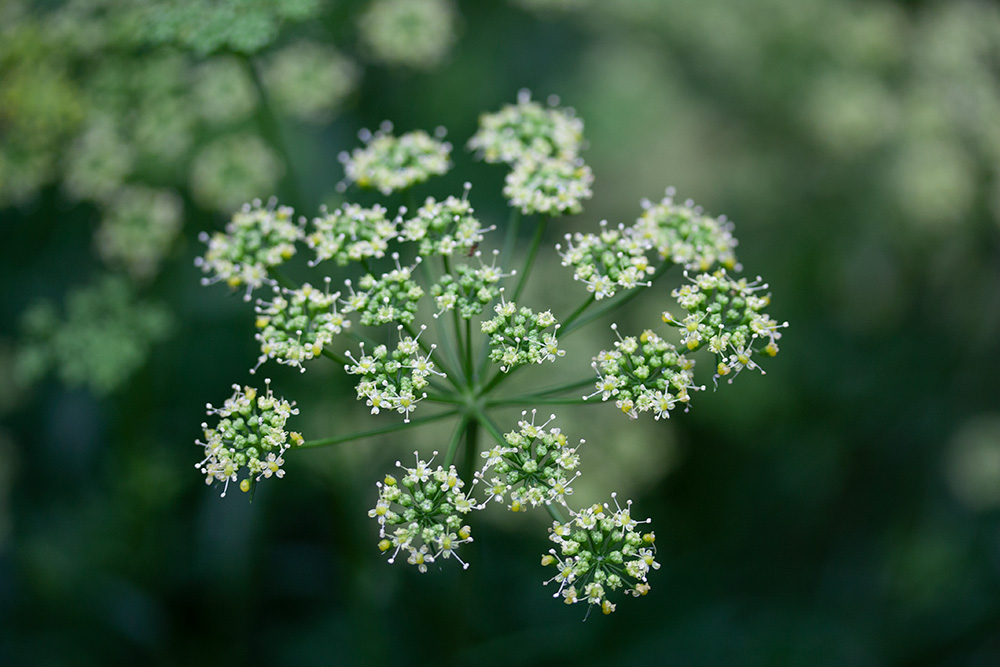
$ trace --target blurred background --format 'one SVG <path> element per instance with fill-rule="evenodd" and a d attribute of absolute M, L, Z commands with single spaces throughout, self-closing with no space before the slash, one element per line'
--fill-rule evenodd
<path fill-rule="evenodd" d="M 971 0 L 496 0 L 220 0 L 3 0 L 0 11 L 0 665 L 156 664 L 626 664 L 647 658 L 668 665 L 1000 665 L 1000 404 L 995 387 L 1000 351 L 1000 8 Z M 771 283 L 773 318 L 789 322 L 778 357 L 732 384 L 694 396 L 692 411 L 662 423 L 630 423 L 609 407 L 558 410 L 569 436 L 586 438 L 580 502 L 606 501 L 610 488 L 635 499 L 634 516 L 652 516 L 661 567 L 646 598 L 623 600 L 611 617 L 554 602 L 538 557 L 548 548 L 543 515 L 516 521 L 496 507 L 478 517 L 469 571 L 446 566 L 423 575 L 386 564 L 375 547 L 374 482 L 417 447 L 427 453 L 448 436 L 430 429 L 289 456 L 286 478 L 262 485 L 254 500 L 206 487 L 196 470 L 205 402 L 221 403 L 257 360 L 252 309 L 222 286 L 200 287 L 198 232 L 220 229 L 240 203 L 273 195 L 309 216 L 323 203 L 377 200 L 354 189 L 338 195 L 339 152 L 358 147 L 357 132 L 391 119 L 398 131 L 447 127 L 456 167 L 419 194 L 458 194 L 467 179 L 481 220 L 504 224 L 503 168 L 475 162 L 463 147 L 482 113 L 512 102 L 523 87 L 542 100 L 554 94 L 583 117 L 596 193 L 582 215 L 554 223 L 540 271 L 527 305 L 547 307 L 553 291 L 580 294 L 550 248 L 567 231 L 594 231 L 599 219 L 629 223 L 667 187 L 734 221 L 744 270 Z M 305 375 L 268 365 L 278 394 L 300 403 L 299 427 L 308 440 L 371 424 L 343 373 L 320 362 Z M 651 295 L 621 321 L 635 330 L 657 321 L 664 295 Z M 601 327 L 570 350 L 585 359 L 610 343 Z"/>

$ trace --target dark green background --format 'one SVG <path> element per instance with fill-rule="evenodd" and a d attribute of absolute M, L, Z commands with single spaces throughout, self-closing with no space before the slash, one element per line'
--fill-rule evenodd
<path fill-rule="evenodd" d="M 592 9 L 536 15 L 502 2 L 460 2 L 460 35 L 446 63 L 426 73 L 367 64 L 359 88 L 329 126 L 261 125 L 264 139 L 288 145 L 293 177 L 275 185 L 279 198 L 309 215 L 343 176 L 336 153 L 356 147 L 355 132 L 390 118 L 400 131 L 444 125 L 456 147 L 454 172 L 420 192 L 457 194 L 466 179 L 482 219 L 503 224 L 502 168 L 475 163 L 461 148 L 481 112 L 496 110 L 526 86 L 540 99 L 556 93 L 584 119 L 596 193 L 583 214 L 550 227 L 551 244 L 566 231 L 592 231 L 601 218 L 628 223 L 667 186 L 734 221 L 745 271 L 771 283 L 773 317 L 789 321 L 778 357 L 717 391 L 695 396 L 692 412 L 643 428 L 600 406 L 613 428 L 600 441 L 590 436 L 584 453 L 613 467 L 620 450 L 631 458 L 609 476 L 654 523 L 660 564 L 647 598 L 623 600 L 610 618 L 559 604 L 543 586 L 544 521 L 481 520 L 466 573 L 449 566 L 422 575 L 384 562 L 375 548 L 374 483 L 398 459 L 436 444 L 401 436 L 290 456 L 285 479 L 262 484 L 252 506 L 238 493 L 221 500 L 193 469 L 205 402 L 221 403 L 256 359 L 251 313 L 239 297 L 199 285 L 197 232 L 222 227 L 225 218 L 197 208 L 181 180 L 186 209 L 183 237 L 144 296 L 167 305 L 177 318 L 175 330 L 128 383 L 106 397 L 47 381 L 26 389 L 6 384 L 0 418 L 0 664 L 470 664 L 869 665 L 1000 665 L 1000 495 L 1000 471 L 973 465 L 973 481 L 952 472 L 969 450 L 1000 457 L 1000 407 L 995 390 L 1000 344 L 1000 144 L 990 144 L 1000 112 L 1000 19 L 994 4 L 970 2 L 591 1 Z M 17 348 L 19 315 L 37 298 L 57 298 L 104 270 L 89 251 L 96 215 L 93 206 L 68 200 L 54 183 L 29 202 L 2 210 L 0 330 L 7 367 Z M 343 375 L 330 368 L 304 374 L 271 367 L 280 394 L 300 402 L 306 438 L 328 435 L 308 427 L 351 428 L 365 417 Z M 357 3 L 339 2 L 318 21 L 285 29 L 283 40 L 305 29 L 350 51 Z M 939 167 L 962 155 L 958 189 L 937 191 Z M 627 321 L 657 321 L 664 293 Z M 946 154 L 917 160 L 906 157 L 929 143 Z M 539 275 L 574 290 L 562 268 Z M 824 80 L 839 85 L 828 98 L 814 93 Z"/>

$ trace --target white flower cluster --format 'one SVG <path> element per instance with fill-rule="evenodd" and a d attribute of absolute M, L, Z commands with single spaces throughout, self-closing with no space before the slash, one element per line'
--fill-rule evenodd
<path fill-rule="evenodd" d="M 456 310 L 462 318 L 468 320 L 482 312 L 485 306 L 497 298 L 500 294 L 499 281 L 513 274 L 503 274 L 501 269 L 494 264 L 499 251 L 494 251 L 494 261 L 489 266 L 482 261 L 479 251 L 474 254 L 480 265 L 478 269 L 466 264 L 459 264 L 452 268 L 455 275 L 446 274 L 435 284 L 431 288 L 431 292 L 439 309 L 435 317 L 446 311 Z"/>
<path fill-rule="evenodd" d="M 788 326 L 787 322 L 779 324 L 762 310 L 770 304 L 770 294 L 757 294 L 769 288 L 759 277 L 751 283 L 744 278 L 732 279 L 723 268 L 711 273 L 703 273 L 689 279 L 689 283 L 674 290 L 672 295 L 687 314 L 680 321 L 668 311 L 663 313 L 663 321 L 679 328 L 682 334 L 682 343 L 691 351 L 705 347 L 717 357 L 717 378 L 731 375 L 729 382 L 744 368 L 761 369 L 751 358 L 756 351 L 772 357 L 779 352 L 777 342 L 781 337 L 781 329 Z"/>
<path fill-rule="evenodd" d="M 338 265 L 345 265 L 349 262 L 383 257 L 388 247 L 389 241 L 397 237 L 397 227 L 400 219 L 388 219 L 386 208 L 376 205 L 368 209 L 355 204 L 346 204 L 331 213 L 324 206 L 321 210 L 321 216 L 312 220 L 313 231 L 304 238 L 307 244 L 315 253 L 317 257 L 309 263 L 314 266 L 325 260 L 334 259 Z"/>
<path fill-rule="evenodd" d="M 451 144 L 432 137 L 422 130 L 411 131 L 397 137 L 392 135 L 392 123 L 385 122 L 376 133 L 362 132 L 361 139 L 367 145 L 362 149 L 356 149 L 350 154 L 344 152 L 338 157 L 344 166 L 347 182 L 357 183 L 358 187 L 378 189 L 384 196 L 398 190 L 404 190 L 414 185 L 425 181 L 432 176 L 445 174 L 451 166 L 450 160 Z"/>
<path fill-rule="evenodd" d="M 552 216 L 581 213 L 582 201 L 593 197 L 592 187 L 594 179 L 592 170 L 579 159 L 571 160 L 548 157 L 541 158 L 527 157 L 516 163 L 506 177 L 503 193 L 511 205 L 518 208 L 525 214 L 537 213 Z"/>
<path fill-rule="evenodd" d="M 590 398 L 599 394 L 604 402 L 615 398 L 616 405 L 624 413 L 635 419 L 641 412 L 652 411 L 657 420 L 669 416 L 669 412 L 679 404 L 686 405 L 690 399 L 689 391 L 705 389 L 693 383 L 694 362 L 681 355 L 674 346 L 649 330 L 644 331 L 638 339 L 634 337 L 621 337 L 617 330 L 617 325 L 611 325 L 619 339 L 614 345 L 614 349 L 601 351 L 591 364 L 598 376 L 595 392 L 585 397 Z"/>
<path fill-rule="evenodd" d="M 601 229 L 599 234 L 586 233 L 565 234 L 566 248 L 557 243 L 556 249 L 562 258 L 562 266 L 574 266 L 574 279 L 584 283 L 597 300 L 614 296 L 618 289 L 629 289 L 650 284 L 644 279 L 655 273 L 645 253 L 650 247 L 649 242 L 636 234 L 634 228 L 621 224 L 615 229 L 609 229 L 606 219 L 600 223 Z"/>
<path fill-rule="evenodd" d="M 572 110 L 554 108 L 558 102 L 555 98 L 548 109 L 530 100 L 530 93 L 521 90 L 517 105 L 507 105 L 498 112 L 480 116 L 479 129 L 467 145 L 487 162 L 504 162 L 512 167 L 507 175 L 503 192 L 510 204 L 525 214 L 542 214 L 551 216 L 580 213 L 583 201 L 592 197 L 593 172 L 578 155 L 582 145 L 583 122 L 575 117 Z"/>
<path fill-rule="evenodd" d="M 378 278 L 371 274 L 367 274 L 358 281 L 359 290 L 355 291 L 352 283 L 349 279 L 344 282 L 352 293 L 343 301 L 345 313 L 358 311 L 360 323 L 366 326 L 374 326 L 396 322 L 410 324 L 413 320 L 418 307 L 418 302 L 425 292 L 412 278 L 413 267 L 400 267 L 398 253 L 393 253 L 392 257 L 396 264 L 396 268 L 383 274 Z M 417 263 L 421 260 L 418 256 Z"/>
<path fill-rule="evenodd" d="M 420 255 L 426 257 L 437 256 L 450 257 L 458 250 L 467 253 L 482 241 L 484 232 L 493 230 L 483 228 L 480 222 L 473 216 L 474 212 L 466 197 L 460 199 L 450 195 L 445 201 L 439 202 L 429 196 L 422 207 L 418 209 L 415 216 L 402 223 L 401 236 L 402 240 L 418 242 Z M 469 184 L 466 184 L 467 196 Z"/>
<path fill-rule="evenodd" d="M 486 461 L 482 470 L 476 473 L 477 480 L 485 482 L 490 493 L 490 499 L 502 503 L 510 496 L 509 509 L 514 512 L 525 511 L 529 507 L 555 503 L 566 506 L 566 497 L 574 493 L 571 485 L 580 473 L 573 474 L 581 462 L 577 448 L 585 442 L 581 439 L 576 447 L 570 446 L 567 438 L 558 427 L 546 428 L 555 418 L 554 414 L 543 424 L 535 425 L 536 410 L 532 410 L 530 422 L 525 419 L 518 421 L 519 430 L 504 434 L 506 444 L 498 444 L 481 454 Z"/>
<path fill-rule="evenodd" d="M 196 259 L 196 266 L 213 276 L 201 279 L 204 285 L 224 280 L 232 289 L 246 284 L 247 288 L 245 299 L 249 301 L 251 291 L 269 281 L 268 268 L 276 266 L 293 256 L 296 251 L 295 243 L 303 238 L 304 221 L 292 222 L 293 209 L 286 206 L 275 207 L 273 199 L 267 208 L 262 207 L 260 200 L 255 200 L 250 204 L 245 204 L 226 226 L 224 233 L 219 232 L 211 236 L 203 232 L 199 238 L 209 245 L 205 255 Z"/>
<path fill-rule="evenodd" d="M 400 340 L 391 355 L 386 345 L 377 345 L 370 354 L 366 354 L 363 342 L 360 355 L 357 359 L 349 352 L 345 353 L 352 363 L 345 366 L 347 374 L 362 376 L 356 388 L 358 401 L 364 399 L 372 414 L 377 414 L 384 410 L 395 411 L 404 416 L 404 421 L 409 422 L 409 414 L 426 394 L 422 390 L 429 385 L 429 376 L 446 377 L 445 373 L 439 371 L 431 357 L 435 346 L 431 345 L 424 353 L 417 338 L 402 335 L 400 326 Z"/>
<path fill-rule="evenodd" d="M 560 586 L 553 597 L 562 597 L 567 605 L 583 601 L 600 607 L 604 614 L 611 614 L 617 606 L 608 599 L 608 593 L 624 587 L 625 592 L 636 597 L 647 594 L 650 589 L 647 579 L 648 573 L 661 567 L 655 559 L 655 535 L 651 532 L 639 534 L 637 527 L 649 523 L 649 519 L 639 521 L 630 516 L 631 500 L 623 508 L 617 503 L 616 494 L 612 494 L 617 509 L 611 510 L 608 504 L 595 504 L 578 512 L 572 512 L 572 518 L 566 523 L 554 522 L 550 530 L 550 540 L 558 545 L 541 558 L 542 566 L 553 566 L 558 573 L 544 583 L 556 583 Z"/>
<path fill-rule="evenodd" d="M 467 496 L 463 490 L 465 483 L 460 479 L 454 466 L 430 468 L 431 461 L 422 461 L 415 451 L 416 465 L 412 468 L 403 467 L 399 461 L 395 464 L 405 472 L 401 481 L 389 474 L 378 484 L 379 496 L 375 507 L 368 512 L 370 518 L 376 518 L 379 524 L 379 547 L 382 552 L 393 550 L 388 560 L 392 564 L 401 551 L 408 553 L 406 562 L 417 567 L 420 572 L 427 572 L 427 565 L 440 558 L 449 559 L 453 557 L 465 568 L 469 566 L 455 552 L 461 545 L 472 541 L 471 528 L 464 524 L 463 516 L 477 508 L 475 500 Z"/>
<path fill-rule="evenodd" d="M 667 189 L 667 195 L 657 205 L 645 200 L 641 203 L 645 210 L 635 224 L 635 234 L 648 241 L 660 256 L 693 271 L 706 271 L 716 264 L 729 269 L 739 269 L 734 250 L 738 242 L 732 234 L 733 225 L 723 216 L 716 218 L 705 215 L 702 209 L 689 200 L 680 205 L 673 201 L 674 189 Z"/>
<path fill-rule="evenodd" d="M 233 385 L 234 393 L 220 408 L 207 407 L 209 415 L 217 415 L 220 419 L 216 428 L 210 428 L 206 422 L 202 424 L 205 441 L 196 443 L 204 448 L 205 458 L 195 466 L 205 477 L 206 485 L 216 481 L 225 482 L 222 495 L 225 496 L 229 483 L 239 480 L 240 471 L 245 469 L 247 475 L 240 483 L 240 489 L 247 493 L 261 478 L 284 477 L 283 454 L 292 444 L 301 445 L 303 441 L 301 434 L 284 430 L 287 419 L 299 413 L 292 403 L 274 397 L 270 387 L 270 380 L 266 380 L 266 393 L 260 396 L 255 388 Z"/>
<path fill-rule="evenodd" d="M 490 336 L 490 359 L 500 365 L 500 370 L 506 373 L 519 366 L 527 364 L 540 364 L 565 355 L 565 350 L 559 349 L 556 335 L 560 326 L 549 310 L 537 314 L 529 308 L 523 307 L 519 309 L 513 301 L 504 301 L 501 289 L 501 302 L 493 308 L 497 314 L 493 319 L 482 322 L 481 330 Z M 552 326 L 552 332 L 544 331 Z"/>
<path fill-rule="evenodd" d="M 468 141 L 468 148 L 475 151 L 485 162 L 514 164 L 526 157 L 552 157 L 569 160 L 577 156 L 583 141 L 583 122 L 575 116 L 572 109 L 561 109 L 554 107 L 559 101 L 554 97 L 550 99 L 551 103 L 547 108 L 532 100 L 529 90 L 520 90 L 517 105 L 505 105 L 500 111 L 480 115 L 478 132 Z"/>
<path fill-rule="evenodd" d="M 321 354 L 325 346 L 331 343 L 335 335 L 350 327 L 351 322 L 336 310 L 340 292 L 329 293 L 330 278 L 326 278 L 327 287 L 325 291 L 316 289 L 308 283 L 297 289 L 275 288 L 275 294 L 270 302 L 259 300 L 256 309 L 258 316 L 255 324 L 260 331 L 255 335 L 261 346 L 261 354 L 253 373 L 267 358 L 276 359 L 278 363 L 299 367 L 304 372 L 303 362 Z"/>

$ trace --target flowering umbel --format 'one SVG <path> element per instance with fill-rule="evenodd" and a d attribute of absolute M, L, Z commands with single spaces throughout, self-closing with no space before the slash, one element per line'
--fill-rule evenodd
<path fill-rule="evenodd" d="M 414 188 L 453 167 L 444 132 L 393 134 L 391 123 L 361 137 L 364 147 L 341 154 L 348 184 L 381 193 L 384 201 L 363 205 L 348 201 L 307 221 L 277 203 L 246 205 L 221 233 L 203 237 L 209 248 L 198 263 L 210 278 L 248 291 L 268 285 L 272 296 L 256 300 L 258 366 L 269 360 L 303 370 L 327 356 L 354 382 L 357 400 L 381 423 L 374 428 L 307 440 L 284 429 L 287 418 L 298 413 L 293 404 L 239 385 L 221 408 L 208 407 L 218 425 L 204 424 L 204 459 L 197 466 L 208 482 L 237 483 L 246 491 L 265 478 L 283 476 L 284 457 L 293 444 L 308 448 L 343 443 L 450 419 L 456 423 L 446 446 L 427 458 L 415 451 L 413 461 L 376 483 L 377 498 L 368 515 L 378 523 L 377 547 L 391 564 L 402 559 L 424 574 L 451 562 L 470 567 L 463 545 L 471 543 L 475 512 L 501 504 L 517 515 L 541 507 L 552 517 L 549 551 L 541 558 L 558 598 L 609 614 L 624 595 L 639 597 L 650 592 L 650 576 L 659 566 L 650 520 L 633 518 L 632 501 L 595 504 L 579 495 L 587 448 L 562 430 L 572 420 L 540 417 L 537 404 L 590 405 L 611 402 L 633 420 L 648 412 L 658 421 L 690 406 L 696 393 L 707 388 L 698 364 L 712 359 L 714 387 L 775 354 L 785 326 L 768 315 L 771 296 L 763 280 L 740 277 L 732 222 L 708 215 L 692 202 L 676 203 L 672 189 L 657 205 L 644 200 L 637 218 L 564 233 L 555 253 L 571 275 L 544 290 L 524 291 L 551 218 L 580 212 L 592 193 L 593 173 L 583 160 L 583 125 L 571 109 L 539 104 L 522 92 L 516 104 L 480 118 L 480 128 L 466 145 L 477 157 L 508 170 L 503 192 L 512 210 L 505 237 L 516 243 L 523 219 L 532 219 L 534 240 L 513 269 L 514 247 L 488 248 L 497 225 L 484 222 L 470 200 L 470 183 L 457 193 L 418 198 Z M 674 270 L 675 289 L 660 290 L 654 318 L 635 313 L 637 336 L 610 325 L 615 338 L 594 356 L 568 353 L 565 341 L 573 332 L 630 302 Z M 582 304 L 570 311 L 545 299 L 555 293 L 573 293 L 575 281 Z M 513 376 L 526 376 L 526 394 L 499 393 Z M 522 408 L 521 418 L 501 428 L 500 408 Z M 312 251 L 308 261 L 282 267 L 302 246 Z M 293 270 L 320 271 L 322 278 L 296 281 Z M 559 270 L 545 277 L 557 282 Z"/>
<path fill-rule="evenodd" d="M 270 380 L 266 380 L 266 392 L 261 394 L 253 387 L 233 386 L 234 392 L 218 409 L 208 404 L 208 414 L 220 417 L 217 426 L 211 429 L 206 422 L 202 424 L 205 441 L 196 442 L 204 448 L 205 458 L 196 466 L 205 477 L 206 485 L 217 481 L 224 482 L 222 496 L 226 494 L 230 482 L 239 482 L 240 489 L 246 493 L 261 479 L 284 476 L 283 455 L 291 446 L 302 444 L 303 440 L 299 433 L 286 431 L 284 427 L 289 416 L 299 414 L 294 404 L 274 397 L 270 385 Z"/>

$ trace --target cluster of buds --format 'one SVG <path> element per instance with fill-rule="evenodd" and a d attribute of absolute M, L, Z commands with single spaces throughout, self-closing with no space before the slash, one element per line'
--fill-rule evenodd
<path fill-rule="evenodd" d="M 405 473 L 400 480 L 389 474 L 378 484 L 379 496 L 375 507 L 367 513 L 379 523 L 379 549 L 383 552 L 393 551 L 388 560 L 392 564 L 401 551 L 407 553 L 407 562 L 417 567 L 420 572 L 427 572 L 427 565 L 440 558 L 447 559 L 454 557 L 465 568 L 469 567 L 455 552 L 461 545 L 472 541 L 470 527 L 464 523 L 464 515 L 477 508 L 475 500 L 468 497 L 463 490 L 465 484 L 460 478 L 454 466 L 430 468 L 431 461 L 422 461 L 417 452 L 415 468 L 406 468 L 397 461 L 396 465 Z"/>
<path fill-rule="evenodd" d="M 396 137 L 392 133 L 393 125 L 385 121 L 375 134 L 363 130 L 359 136 L 365 144 L 364 148 L 356 149 L 350 154 L 344 152 L 338 157 L 344 166 L 347 183 L 352 182 L 365 189 L 376 189 L 386 196 L 425 181 L 432 176 L 445 174 L 451 166 L 450 160 L 451 144 L 442 140 L 443 132 L 439 130 L 437 139 L 419 129 Z"/>
<path fill-rule="evenodd" d="M 556 248 L 562 258 L 562 266 L 574 267 L 574 280 L 583 282 L 597 300 L 611 297 L 620 289 L 630 289 L 651 284 L 644 279 L 655 272 L 645 253 L 650 247 L 649 242 L 634 233 L 634 229 L 621 224 L 615 229 L 609 229 L 607 220 L 600 222 L 601 230 L 599 234 L 586 233 L 565 234 L 566 248 L 557 243 Z"/>
<path fill-rule="evenodd" d="M 397 267 L 378 278 L 371 274 L 367 274 L 358 281 L 359 290 L 355 291 L 350 280 L 344 281 L 352 294 L 343 301 L 346 312 L 358 312 L 361 325 L 374 326 L 396 322 L 410 324 L 413 320 L 418 307 L 418 302 L 425 292 L 412 278 L 412 267 L 400 267 L 398 253 L 393 253 L 392 257 Z"/>
<path fill-rule="evenodd" d="M 513 274 L 503 274 L 501 269 L 496 266 L 496 258 L 499 252 L 494 250 L 494 261 L 490 266 L 481 261 L 481 253 L 477 251 L 475 255 L 480 264 L 479 269 L 466 264 L 459 264 L 454 267 L 454 277 L 450 274 L 445 274 L 440 281 L 431 287 L 431 292 L 439 309 L 435 317 L 446 311 L 456 310 L 463 319 L 468 320 L 482 312 L 485 306 L 495 300 L 500 294 L 499 281 Z"/>
<path fill-rule="evenodd" d="M 270 302 L 259 300 L 256 309 L 257 314 L 256 327 L 261 330 L 255 335 L 261 346 L 261 354 L 257 365 L 252 372 L 268 359 L 276 359 L 278 363 L 299 367 L 304 372 L 302 362 L 320 355 L 326 345 L 352 323 L 336 310 L 340 292 L 329 293 L 330 278 L 326 278 L 326 291 L 316 289 L 307 283 L 298 289 L 274 288 L 274 297 Z"/>
<path fill-rule="evenodd" d="M 196 264 L 205 272 L 213 275 L 202 280 L 203 285 L 224 280 L 232 289 L 246 285 L 246 300 L 250 300 L 250 292 L 269 281 L 268 269 L 279 265 L 294 255 L 296 251 L 295 243 L 303 238 L 303 222 L 293 222 L 294 210 L 286 206 L 275 207 L 275 201 L 271 201 L 267 207 L 262 207 L 260 200 L 255 200 L 235 214 L 225 228 L 225 232 L 212 235 L 202 233 L 199 238 L 209 246 L 205 255 L 196 259 Z"/>
<path fill-rule="evenodd" d="M 529 507 L 555 503 L 566 506 L 566 497 L 574 493 L 571 484 L 579 475 L 576 471 L 580 462 L 578 447 L 585 442 L 581 439 L 576 447 L 570 446 L 567 438 L 558 427 L 546 428 L 556 417 L 552 414 L 547 422 L 535 426 L 536 411 L 532 409 L 530 422 L 523 418 L 517 423 L 520 429 L 504 434 L 505 444 L 499 444 L 481 453 L 486 462 L 481 471 L 477 472 L 477 479 L 486 483 L 492 500 L 503 503 L 509 494 L 510 501 L 509 509 L 514 512 L 524 511 Z M 494 474 L 488 480 L 487 474 Z"/>
<path fill-rule="evenodd" d="M 557 109 L 558 99 L 554 97 L 550 98 L 548 108 L 532 100 L 528 90 L 520 90 L 517 105 L 505 105 L 499 112 L 481 114 L 479 121 L 479 129 L 468 143 L 468 147 L 486 162 L 514 164 L 526 156 L 554 157 L 564 159 L 572 159 L 576 157 L 583 142 L 583 122 L 573 114 L 572 109 Z"/>
<path fill-rule="evenodd" d="M 571 160 L 548 157 L 543 158 L 527 157 L 517 162 L 506 177 L 503 192 L 510 205 L 520 209 L 523 214 L 542 214 L 552 216 L 581 213 L 583 200 L 590 199 L 593 195 L 591 187 L 595 178 L 591 169 L 579 159 Z"/>
<path fill-rule="evenodd" d="M 558 99 L 552 97 L 548 108 L 530 100 L 528 91 L 520 91 L 517 105 L 507 105 L 497 113 L 481 115 L 477 132 L 467 145 L 487 162 L 501 162 L 512 166 L 507 175 L 503 192 L 510 204 L 525 214 L 543 214 L 551 216 L 580 213 L 583 201 L 592 197 L 593 172 L 578 155 L 583 143 L 582 136 L 583 124 L 570 109 L 557 109 Z"/>
<path fill-rule="evenodd" d="M 355 204 L 346 204 L 331 213 L 324 206 L 321 210 L 321 216 L 312 220 L 313 231 L 305 237 L 306 244 L 315 252 L 316 258 L 309 263 L 314 266 L 325 260 L 333 259 L 340 265 L 384 256 L 390 240 L 396 238 L 398 219 L 388 219 L 386 208 L 376 205 L 368 209 Z"/>
<path fill-rule="evenodd" d="M 466 183 L 465 196 L 461 199 L 451 196 L 440 203 L 430 196 L 412 218 L 408 219 L 402 224 L 401 235 L 404 240 L 419 243 L 419 255 L 426 257 L 436 256 L 451 257 L 457 250 L 467 252 L 476 247 L 483 239 L 483 234 L 487 231 L 473 215 L 474 211 L 467 199 L 470 184 Z"/>
<path fill-rule="evenodd" d="M 703 273 L 689 279 L 689 283 L 674 290 L 672 295 L 687 314 L 679 320 L 666 310 L 662 316 L 663 321 L 679 328 L 682 333 L 682 343 L 691 351 L 705 347 L 717 357 L 717 378 L 731 375 L 729 382 L 744 368 L 754 368 L 762 371 L 750 356 L 756 352 L 773 357 L 779 352 L 777 342 L 781 337 L 781 331 L 788 323 L 778 323 L 762 310 L 770 304 L 770 294 L 757 294 L 769 288 L 759 277 L 751 283 L 744 278 L 732 279 L 723 268 L 711 273 Z"/>
<path fill-rule="evenodd" d="M 299 413 L 294 404 L 274 397 L 270 387 L 270 380 L 266 380 L 267 391 L 261 396 L 255 388 L 233 385 L 234 393 L 218 408 L 207 405 L 208 414 L 219 416 L 219 422 L 215 428 L 210 428 L 207 423 L 201 424 L 205 441 L 196 441 L 204 450 L 205 458 L 195 466 L 205 477 L 206 485 L 218 481 L 225 483 L 221 496 L 225 496 L 229 483 L 238 481 L 242 472 L 246 475 L 239 483 L 240 490 L 247 492 L 262 478 L 283 477 L 283 454 L 292 445 L 300 445 L 303 441 L 301 434 L 285 431 L 285 425 L 288 417 Z"/>
<path fill-rule="evenodd" d="M 346 373 L 362 376 L 357 387 L 357 400 L 365 400 L 373 415 L 384 409 L 404 414 L 404 421 L 409 421 L 409 414 L 426 394 L 421 391 L 428 386 L 430 376 L 446 377 L 444 373 L 436 369 L 435 364 L 431 358 L 435 346 L 431 345 L 421 357 L 422 350 L 418 337 L 402 336 L 402 326 L 400 326 L 400 339 L 391 355 L 386 345 L 377 345 L 370 354 L 366 354 L 362 342 L 360 356 L 356 360 L 350 352 L 346 354 L 352 363 L 345 366 Z"/>
<path fill-rule="evenodd" d="M 598 375 L 595 392 L 584 398 L 600 395 L 603 401 L 614 399 L 618 408 L 633 419 L 643 412 L 652 411 L 657 420 L 669 416 L 669 412 L 679 404 L 686 405 L 690 399 L 689 391 L 705 389 L 693 383 L 694 362 L 678 352 L 676 347 L 650 330 L 644 331 L 638 339 L 631 336 L 622 338 L 617 329 L 617 325 L 611 325 L 619 340 L 614 343 L 614 349 L 601 351 L 591 364 Z"/>
<path fill-rule="evenodd" d="M 551 312 L 547 310 L 537 314 L 529 308 L 525 307 L 518 308 L 514 301 L 504 301 L 501 288 L 501 302 L 493 308 L 497 315 L 490 320 L 483 321 L 481 327 L 482 332 L 490 336 L 490 359 L 500 365 L 500 370 L 506 373 L 519 366 L 527 364 L 540 364 L 565 355 L 565 350 L 559 349 L 556 334 L 560 326 Z M 545 331 L 551 327 L 552 331 Z"/>
<path fill-rule="evenodd" d="M 553 597 L 562 596 L 567 605 L 583 601 L 591 605 L 599 606 L 604 614 L 611 614 L 617 606 L 609 600 L 608 593 L 623 587 L 628 594 L 635 596 L 645 595 L 650 589 L 647 579 L 649 572 L 661 567 L 655 559 L 655 535 L 651 532 L 639 533 L 639 526 L 649 523 L 649 519 L 637 521 L 630 514 L 631 500 L 622 509 L 613 493 L 616 509 L 612 511 L 608 504 L 595 504 L 578 512 L 572 512 L 570 521 L 565 523 L 553 522 L 549 537 L 559 548 L 552 548 L 541 560 L 543 566 L 552 566 L 558 573 L 546 582 L 560 585 Z"/>
<path fill-rule="evenodd" d="M 692 271 L 706 271 L 716 264 L 729 269 L 738 268 L 734 250 L 738 242 L 732 234 L 732 224 L 722 216 L 715 218 L 705 215 L 702 209 L 689 200 L 682 204 L 677 204 L 673 199 L 674 192 L 672 188 L 667 190 L 667 195 L 656 205 L 645 199 L 642 203 L 644 210 L 634 227 L 637 236 L 646 240 L 656 249 L 661 259 L 667 259 Z"/>

